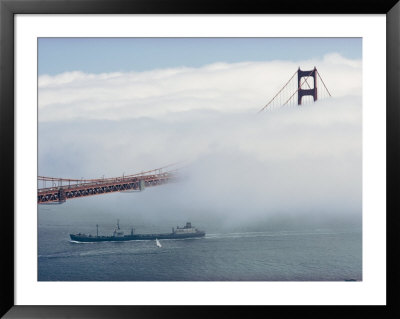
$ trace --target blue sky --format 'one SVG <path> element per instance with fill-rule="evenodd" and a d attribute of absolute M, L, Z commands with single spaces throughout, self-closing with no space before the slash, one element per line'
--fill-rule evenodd
<path fill-rule="evenodd" d="M 122 72 L 139 71 L 164 68 L 185 67 L 198 67 L 217 62 L 233 63 L 247 61 L 268 61 L 275 60 L 296 61 L 321 58 L 326 54 L 334 52 L 350 59 L 361 59 L 362 53 L 362 38 L 357 38 L 38 38 L 38 73 L 52 75 L 73 71 L 81 71 L 87 73 Z"/>

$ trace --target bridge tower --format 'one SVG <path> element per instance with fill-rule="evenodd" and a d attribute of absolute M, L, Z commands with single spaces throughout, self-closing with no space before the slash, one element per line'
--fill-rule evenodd
<path fill-rule="evenodd" d="M 302 105 L 302 97 L 305 96 L 313 96 L 314 102 L 317 101 L 318 96 L 317 91 L 317 74 L 318 72 L 315 66 L 314 69 L 310 71 L 304 71 L 300 69 L 300 66 L 297 72 L 298 76 L 298 105 Z M 314 87 L 312 88 L 311 89 L 310 85 L 306 82 L 308 77 L 313 77 L 313 81 Z M 307 83 L 307 84 L 309 88 L 307 89 L 303 89 L 304 83 Z M 302 84 L 301 81 L 303 77 L 305 77 L 305 79 Z"/>

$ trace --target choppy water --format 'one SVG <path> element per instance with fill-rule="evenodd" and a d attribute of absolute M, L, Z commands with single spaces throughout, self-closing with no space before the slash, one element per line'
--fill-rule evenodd
<path fill-rule="evenodd" d="M 219 233 L 207 234 L 205 238 L 178 240 L 161 240 L 162 248 L 157 248 L 155 241 L 110 242 L 92 243 L 74 243 L 69 240 L 70 225 L 39 225 L 38 281 L 329 281 L 362 280 L 362 231 L 323 230 L 227 233 Z"/>

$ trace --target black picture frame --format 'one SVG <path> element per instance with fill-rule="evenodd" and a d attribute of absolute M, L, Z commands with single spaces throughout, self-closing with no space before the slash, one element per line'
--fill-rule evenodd
<path fill-rule="evenodd" d="M 399 178 L 399 159 L 400 116 L 399 83 L 400 3 L 396 0 L 385 1 L 363 0 L 355 0 L 351 1 L 335 0 L 301 2 L 292 0 L 268 2 L 244 1 L 239 2 L 223 1 L 139 0 L 53 0 L 49 1 L 31 0 L 0 0 L 0 60 L 0 107 L 1 197 L 2 201 L 1 218 L 1 281 L 0 314 L 6 318 L 150 318 L 181 317 L 190 315 L 191 318 L 212 316 L 219 317 L 236 316 L 247 317 L 250 313 L 255 316 L 286 317 L 286 316 L 307 317 L 322 316 L 347 318 L 359 315 L 371 315 L 376 318 L 386 318 L 399 317 L 398 297 L 399 277 L 398 273 L 399 263 L 396 258 L 397 245 L 399 241 L 398 230 L 399 225 L 397 215 L 399 208 L 397 197 L 397 182 Z M 387 138 L 387 168 L 387 200 L 386 204 L 387 232 L 387 306 L 221 306 L 27 306 L 15 306 L 14 301 L 14 176 L 15 172 L 14 133 L 14 15 L 19 14 L 123 14 L 298 14 L 385 14 L 387 23 L 386 41 L 387 45 L 387 104 L 386 108 Z"/>

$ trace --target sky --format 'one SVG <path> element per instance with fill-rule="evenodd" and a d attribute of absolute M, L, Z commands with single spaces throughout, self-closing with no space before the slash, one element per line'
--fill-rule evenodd
<path fill-rule="evenodd" d="M 321 58 L 328 53 L 335 52 L 346 58 L 353 59 L 361 59 L 361 38 L 39 38 L 38 71 L 39 75 L 47 74 L 53 75 L 65 72 L 80 71 L 87 73 L 100 73 L 138 71 L 176 67 L 199 67 L 217 62 L 233 63 L 249 61 L 266 61 L 277 60 L 292 61 Z"/>
<path fill-rule="evenodd" d="M 181 182 L 160 187 L 149 188 L 139 194 L 115 194 L 70 200 L 54 209 L 58 211 L 70 211 L 61 218 L 90 219 L 115 221 L 116 207 L 119 218 L 154 223 L 161 220 L 168 225 L 182 224 L 189 219 L 196 224 L 235 229 L 240 226 L 253 230 L 272 226 L 288 228 L 308 222 L 316 225 L 351 224 L 361 226 L 362 190 L 362 48 L 361 39 L 190 39 L 39 39 L 39 100 L 38 113 L 39 175 L 56 177 L 89 178 L 120 176 L 160 167 L 172 163 L 184 161 Z M 315 65 L 333 96 L 314 103 L 267 112 L 257 113 L 289 79 L 297 69 L 310 70 Z M 52 214 L 50 218 L 62 217 Z"/>

